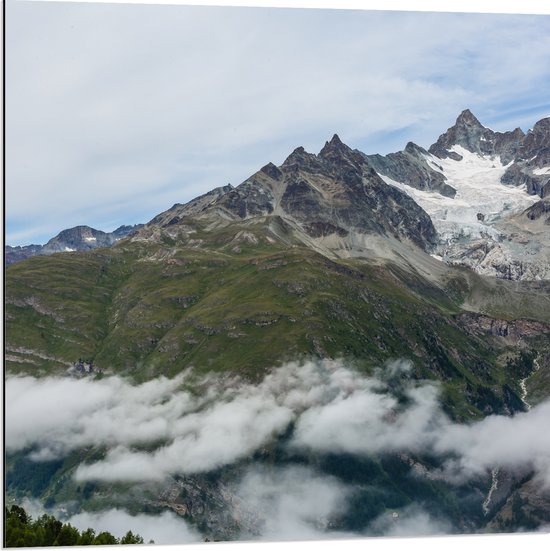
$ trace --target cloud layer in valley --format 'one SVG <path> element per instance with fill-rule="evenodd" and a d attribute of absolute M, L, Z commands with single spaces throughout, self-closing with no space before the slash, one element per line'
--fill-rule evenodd
<path fill-rule="evenodd" d="M 6 452 L 23 451 L 34 461 L 43 461 L 89 447 L 106 449 L 104 458 L 79 465 L 74 474 L 78 483 L 88 481 L 154 483 L 151 487 L 168 488 L 173 475 L 202 473 L 246 459 L 270 446 L 281 435 L 285 435 L 283 446 L 290 454 L 305 453 L 303 457 L 342 453 L 365 458 L 388 452 L 434 455 L 440 459 L 438 468 L 432 468 L 430 475 L 456 485 L 481 477 L 487 480 L 490 470 L 499 467 L 509 472 L 534 470 L 537 483 L 550 488 L 550 438 L 546 429 L 550 413 L 550 401 L 510 417 L 494 415 L 470 424 L 456 424 L 443 413 L 438 386 L 434 382 L 412 379 L 410 362 L 401 361 L 390 362 L 367 377 L 337 360 L 287 364 L 274 370 L 255 386 L 229 377 L 194 380 L 192 393 L 190 374 L 183 374 L 173 379 L 159 378 L 136 386 L 119 376 L 100 379 L 9 377 L 6 382 Z M 232 496 L 226 504 L 241 524 L 240 539 L 295 540 L 379 535 L 404 536 L 452 533 L 457 530 L 450 521 L 432 516 L 418 504 L 400 509 L 398 519 L 386 511 L 354 534 L 333 529 L 333 523 L 352 501 L 355 487 L 310 465 L 250 462 L 242 462 L 225 489 Z M 83 512 L 64 518 L 79 528 L 92 527 L 98 531 L 107 530 L 120 536 L 129 529 L 160 544 L 199 541 L 206 536 L 172 513 L 133 516 L 121 509 L 112 508 L 97 512 Z"/>
<path fill-rule="evenodd" d="M 64 523 L 68 523 L 82 531 L 92 528 L 98 534 L 104 531 L 108 531 L 116 537 L 121 538 L 129 531 L 139 535 L 148 543 L 152 540 L 157 544 L 179 544 L 199 542 L 204 541 L 204 536 L 197 530 L 183 519 L 170 511 L 165 511 L 158 515 L 142 514 L 132 515 L 123 509 L 115 508 L 92 512 L 85 511 L 68 516 L 61 506 L 53 509 L 47 509 L 36 499 L 24 498 L 20 504 L 33 519 L 37 519 L 44 514 L 52 515 L 61 519 Z"/>
<path fill-rule="evenodd" d="M 338 361 L 327 360 L 318 362 L 290 363 L 274 370 L 257 385 L 246 384 L 234 379 L 204 379 L 193 394 L 186 389 L 184 375 L 173 379 L 160 378 L 135 386 L 117 376 L 96 380 L 89 379 L 12 377 L 6 383 L 6 451 L 32 449 L 29 456 L 35 460 L 50 459 L 87 446 L 104 446 L 108 451 L 103 459 L 78 466 L 75 477 L 80 480 L 161 480 L 173 474 L 205 472 L 247 457 L 271 442 L 294 424 L 288 447 L 319 452 L 343 452 L 362 455 L 404 451 L 435 454 L 445 460 L 441 476 L 458 481 L 485 474 L 494 467 L 534 469 L 543 484 L 550 486 L 550 438 L 546 429 L 550 411 L 550 401 L 512 417 L 492 416 L 470 424 L 458 424 L 451 421 L 441 409 L 438 386 L 428 381 L 414 381 L 409 377 L 410 363 L 398 361 L 387 365 L 374 376 L 365 377 Z"/>

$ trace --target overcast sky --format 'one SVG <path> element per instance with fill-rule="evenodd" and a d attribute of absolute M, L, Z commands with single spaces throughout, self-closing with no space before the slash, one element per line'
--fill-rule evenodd
<path fill-rule="evenodd" d="M 486 126 L 503 131 L 519 126 L 527 131 L 540 118 L 550 115 L 550 16 L 458 14 L 142 5 L 76 4 L 10 1 L 6 12 L 6 244 L 43 243 L 63 229 L 83 223 L 108 232 L 123 224 L 145 222 L 177 202 L 185 202 L 210 189 L 229 183 L 237 185 L 270 160 L 278 165 L 299 144 L 315 154 L 336 131 L 345 142 L 368 153 L 397 151 L 410 140 L 427 147 L 453 123 L 460 111 L 468 106 Z"/>

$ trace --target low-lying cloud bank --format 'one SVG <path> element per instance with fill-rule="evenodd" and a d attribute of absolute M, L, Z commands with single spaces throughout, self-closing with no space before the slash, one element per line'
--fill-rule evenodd
<path fill-rule="evenodd" d="M 170 511 L 165 511 L 158 515 L 142 514 L 132 515 L 123 509 L 113 508 L 95 512 L 82 512 L 69 516 L 64 513 L 61 507 L 46 510 L 42 504 L 36 499 L 23 499 L 21 505 L 32 518 L 36 519 L 45 514 L 52 515 L 82 531 L 92 528 L 98 534 L 104 531 L 108 531 L 116 537 L 121 539 L 129 530 L 143 538 L 145 543 L 153 541 L 157 544 L 178 544 L 200 542 L 204 540 L 204 536 L 197 530 L 183 519 Z"/>
<path fill-rule="evenodd" d="M 417 505 L 405 507 L 397 513 L 384 513 L 374 519 L 361 532 L 348 532 L 334 529 L 333 522 L 346 508 L 348 499 L 355 489 L 333 477 L 322 474 L 307 466 L 297 466 L 269 467 L 252 464 L 236 482 L 231 508 L 234 515 L 238 517 L 241 527 L 238 538 L 244 541 L 296 541 L 338 539 L 347 539 L 374 536 L 398 536 L 402 537 L 423 536 L 453 533 L 453 526 L 443 519 L 436 519 Z M 133 515 L 121 508 L 111 508 L 95 512 L 81 512 L 68 516 L 63 505 L 48 510 L 36 499 L 24 499 L 21 504 L 34 519 L 45 513 L 52 514 L 82 531 L 91 528 L 97 533 L 107 531 L 119 538 L 125 535 L 128 530 L 143 537 L 146 543 L 152 540 L 157 544 L 179 544 L 201 542 L 208 536 L 183 518 L 170 511 L 165 511 L 160 514 L 141 514 Z"/>
<path fill-rule="evenodd" d="M 256 386 L 234 380 L 203 380 L 200 393 L 192 394 L 184 389 L 185 376 L 170 379 L 160 378 L 135 386 L 117 376 L 100 380 L 84 379 L 15 377 L 6 381 L 6 450 L 13 451 L 33 447 L 31 458 L 38 460 L 56 457 L 85 446 L 105 446 L 109 450 L 102 460 L 80 466 L 75 475 L 78 480 L 130 481 L 160 480 L 172 474 L 205 472 L 248 456 L 268 443 L 295 423 L 289 446 L 306 450 L 366 454 L 397 451 L 428 452 L 441 456 L 445 461 L 442 474 L 457 481 L 482 474 L 494 467 L 534 469 L 542 484 L 550 487 L 550 434 L 547 429 L 550 416 L 550 401 L 511 417 L 493 416 L 469 425 L 452 423 L 440 408 L 438 386 L 428 381 L 414 381 L 408 377 L 410 366 L 407 362 L 394 362 L 379 370 L 376 376 L 366 377 L 348 368 L 340 361 L 327 360 L 302 364 L 290 363 L 275 370 Z"/>

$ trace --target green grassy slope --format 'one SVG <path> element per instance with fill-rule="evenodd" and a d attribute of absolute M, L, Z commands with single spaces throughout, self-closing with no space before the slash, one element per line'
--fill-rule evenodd
<path fill-rule="evenodd" d="M 493 304 L 483 303 L 479 310 L 490 313 L 491 308 L 508 317 L 538 311 L 529 305 L 542 302 L 529 289 L 489 283 L 458 270 L 443 288 L 397 266 L 374 266 L 355 260 L 333 261 L 305 247 L 269 243 L 264 239 L 262 226 L 247 227 L 247 233 L 258 238 L 242 240 L 236 248 L 233 243 L 241 227 L 237 224 L 216 232 L 197 233 L 194 238 L 206 240 L 199 248 L 188 242 L 177 243 L 167 238 L 154 242 L 124 242 L 110 249 L 33 258 L 10 267 L 6 270 L 6 362 L 8 373 L 61 373 L 79 359 L 93 362 L 98 371 L 128 375 L 138 381 L 162 374 L 170 376 L 192 366 L 196 373 L 228 371 L 256 381 L 269 369 L 286 361 L 312 357 L 342 357 L 367 371 L 389 359 L 402 358 L 413 360 L 417 376 L 442 380 L 449 405 L 457 417 L 480 414 L 482 400 L 491 402 L 495 411 L 517 404 L 518 385 L 511 382 L 501 357 L 508 344 L 466 331 L 460 321 L 461 304 L 468 299 L 472 305 L 482 285 L 494 286 L 486 292 Z M 528 347 L 547 349 L 548 338 L 538 335 L 525 341 Z"/>

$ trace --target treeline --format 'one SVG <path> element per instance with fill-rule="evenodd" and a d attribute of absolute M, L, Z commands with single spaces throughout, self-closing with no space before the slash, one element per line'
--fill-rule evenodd
<path fill-rule="evenodd" d="M 120 540 L 107 531 L 96 534 L 94 530 L 90 528 L 82 532 L 68 523 L 63 523 L 52 516 L 44 514 L 34 521 L 21 506 L 12 505 L 10 509 L 5 508 L 5 532 L 4 547 L 30 547 L 63 546 L 100 545 L 131 544 L 144 544 L 143 538 L 129 531 Z"/>

